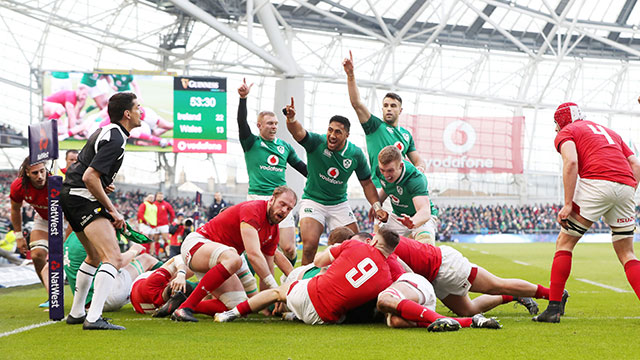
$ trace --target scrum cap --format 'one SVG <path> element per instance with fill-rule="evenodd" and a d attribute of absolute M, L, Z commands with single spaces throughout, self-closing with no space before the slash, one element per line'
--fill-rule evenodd
<path fill-rule="evenodd" d="M 555 122 L 559 125 L 560 129 L 564 128 L 567 125 L 577 120 L 584 120 L 585 118 L 582 112 L 576 103 L 568 102 L 559 105 L 555 112 L 554 117 Z"/>

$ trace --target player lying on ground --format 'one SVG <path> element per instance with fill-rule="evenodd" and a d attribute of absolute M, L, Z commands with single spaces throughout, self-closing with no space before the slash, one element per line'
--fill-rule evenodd
<path fill-rule="evenodd" d="M 531 314 L 537 314 L 539 305 L 530 297 L 548 299 L 549 289 L 520 279 L 503 279 L 496 276 L 485 269 L 472 263 L 456 250 L 448 246 L 437 247 L 427 244 L 423 244 L 405 237 L 400 237 L 399 244 L 394 253 L 402 260 L 415 272 L 425 277 L 433 286 L 437 296 L 447 307 L 460 316 L 472 316 L 476 314 L 485 312 L 499 305 L 513 301 L 517 301 L 528 309 Z M 365 233 L 360 233 L 353 236 L 363 241 L 372 235 Z M 468 295 L 468 291 L 486 294 L 471 300 Z M 332 242 L 339 241 L 338 237 L 333 237 Z M 342 239 L 348 233 L 342 233 Z M 567 292 L 564 302 L 568 296 Z"/>
<path fill-rule="evenodd" d="M 381 230 L 369 244 L 358 241 L 347 241 L 339 245 L 333 246 L 316 255 L 313 265 L 320 267 L 331 265 L 325 273 L 308 280 L 302 280 L 291 283 L 287 282 L 276 289 L 269 289 L 240 304 L 233 309 L 216 315 L 215 322 L 227 322 L 264 308 L 279 301 L 287 303 L 287 307 L 301 320 L 307 324 L 341 323 L 344 319 L 346 312 L 374 299 L 378 294 L 393 282 L 387 259 L 398 244 L 398 234 L 387 230 Z"/>
<path fill-rule="evenodd" d="M 129 302 L 131 287 L 135 280 L 145 272 L 158 264 L 158 260 L 147 254 L 140 254 L 144 249 L 143 245 L 133 243 L 129 250 L 122 254 L 123 263 L 127 264 L 118 271 L 116 277 L 116 281 L 105 301 L 104 307 L 103 311 L 117 311 Z M 64 246 L 64 270 L 73 294 L 75 295 L 76 291 L 76 276 L 80 267 L 87 256 L 86 252 L 76 234 L 72 232 L 65 241 Z M 92 282 L 85 303 L 85 307 L 90 304 L 93 297 L 94 285 Z M 69 317 L 66 323 L 73 324 L 81 324 L 84 322 L 81 318 L 76 321 L 73 317 Z"/>

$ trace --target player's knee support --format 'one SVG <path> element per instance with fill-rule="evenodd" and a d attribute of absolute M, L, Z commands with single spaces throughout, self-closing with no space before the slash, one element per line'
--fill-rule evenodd
<path fill-rule="evenodd" d="M 612 240 L 613 242 L 617 241 L 634 236 L 635 225 L 630 225 L 626 227 L 617 228 L 614 232 L 614 230 L 612 230 Z"/>
<path fill-rule="evenodd" d="M 566 219 L 565 225 L 561 227 L 561 232 L 569 235 L 575 237 L 580 238 L 585 234 L 588 229 L 571 216 Z"/>
<path fill-rule="evenodd" d="M 248 298 L 244 291 L 229 291 L 219 296 L 219 300 L 224 303 L 227 308 L 230 309 L 247 300 Z"/>
<path fill-rule="evenodd" d="M 46 240 L 38 240 L 29 243 L 29 247 L 31 251 L 38 249 L 40 249 L 46 251 L 48 254 L 48 241 Z"/>

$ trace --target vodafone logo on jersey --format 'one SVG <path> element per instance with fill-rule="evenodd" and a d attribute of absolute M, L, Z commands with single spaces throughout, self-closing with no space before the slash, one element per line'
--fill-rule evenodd
<path fill-rule="evenodd" d="M 274 166 L 278 165 L 279 161 L 278 157 L 274 155 L 269 155 L 267 159 L 267 163 L 272 166 Z"/>
<path fill-rule="evenodd" d="M 394 143 L 394 146 L 400 150 L 402 152 L 403 152 L 405 147 L 403 143 L 399 141 L 398 141 Z"/>
<path fill-rule="evenodd" d="M 339 174 L 339 170 L 337 168 L 333 167 L 332 167 L 328 169 L 327 174 L 331 177 L 335 179 Z"/>
<path fill-rule="evenodd" d="M 395 195 L 391 194 L 390 193 L 389 198 L 390 198 L 392 203 L 396 205 L 399 204 L 400 201 Z"/>

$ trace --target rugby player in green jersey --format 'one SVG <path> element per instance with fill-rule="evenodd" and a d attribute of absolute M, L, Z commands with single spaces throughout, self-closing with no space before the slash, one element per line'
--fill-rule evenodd
<path fill-rule="evenodd" d="M 396 232 L 400 235 L 410 237 L 420 242 L 435 245 L 435 236 L 437 229 L 437 210 L 429 200 L 428 183 L 425 175 L 417 170 L 409 161 L 403 160 L 400 150 L 394 146 L 390 145 L 382 149 L 378 156 L 378 164 L 374 171 L 378 175 L 382 187 L 379 191 L 379 197 L 382 202 L 389 196 L 393 210 L 389 217 L 389 221 L 383 226 Z"/>
<path fill-rule="evenodd" d="M 269 111 L 263 111 L 258 114 L 257 121 L 257 127 L 260 135 L 253 135 L 247 121 L 247 97 L 253 84 L 248 85 L 243 78 L 243 84 L 237 89 L 240 97 L 237 117 L 239 132 L 239 137 L 244 153 L 249 179 L 249 186 L 247 200 L 269 200 L 275 188 L 279 186 L 286 185 L 285 172 L 288 163 L 302 175 L 307 177 L 307 166 L 299 157 L 291 145 L 276 137 L 278 121 L 274 113 Z M 295 243 L 295 225 L 292 211 L 279 225 L 280 240 L 279 245 L 286 257 L 295 265 L 297 254 Z"/>
<path fill-rule="evenodd" d="M 362 187 L 367 200 L 373 206 L 376 218 L 381 221 L 386 222 L 389 214 L 382 209 L 376 189 L 371 180 L 371 173 L 370 168 L 361 149 L 347 140 L 351 124 L 347 118 L 337 115 L 330 119 L 326 136 L 309 132 L 294 118 L 296 114 L 293 96 L 290 105 L 286 106 L 284 110 L 287 118 L 287 127 L 293 138 L 305 148 L 307 155 L 308 176 L 300 205 L 300 235 L 303 242 L 303 254 L 302 265 L 312 263 L 317 250 L 319 240 L 326 224 L 330 230 L 340 226 L 346 226 L 355 232 L 359 232 L 355 217 L 347 201 L 347 181 L 354 171 Z"/>

